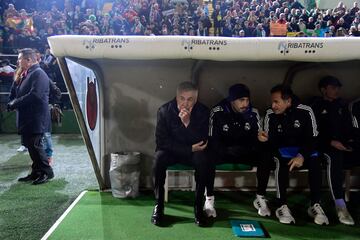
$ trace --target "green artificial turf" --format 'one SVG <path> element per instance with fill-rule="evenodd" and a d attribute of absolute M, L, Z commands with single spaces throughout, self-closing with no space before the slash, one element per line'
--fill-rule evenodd
<path fill-rule="evenodd" d="M 94 239 L 98 240 L 127 239 L 132 240 L 183 239 L 196 239 L 217 240 L 238 239 L 233 235 L 230 225 L 229 219 L 248 219 L 260 221 L 273 239 L 359 239 L 360 233 L 359 225 L 350 227 L 339 224 L 333 214 L 329 214 L 331 226 L 319 226 L 315 224 L 305 214 L 307 199 L 304 194 L 295 193 L 290 195 L 289 205 L 293 212 L 298 224 L 292 226 L 280 224 L 274 216 L 267 218 L 259 217 L 252 205 L 254 193 L 244 192 L 217 192 L 217 206 L 218 216 L 215 222 L 210 222 L 209 227 L 201 228 L 195 225 L 193 221 L 193 192 L 171 191 L 171 202 L 166 205 L 165 214 L 165 222 L 161 228 L 150 224 L 150 218 L 153 206 L 153 198 L 151 193 L 144 194 L 136 199 L 116 199 L 109 193 L 87 192 L 50 236 L 50 240 L 65 239 Z"/>
<path fill-rule="evenodd" d="M 94 173 L 85 147 L 80 135 L 59 135 L 53 136 L 54 152 L 54 166 L 55 178 L 48 183 L 36 186 L 29 183 L 21 183 L 17 182 L 18 178 L 27 175 L 31 165 L 31 161 L 28 153 L 19 153 L 15 151 L 20 145 L 20 137 L 17 135 L 10 135 L 0 134 L 0 141 L 0 240 L 37 240 L 41 238 L 81 192 L 85 189 L 96 189 L 98 188 Z"/>
<path fill-rule="evenodd" d="M 260 218 L 252 206 L 254 193 L 248 192 L 216 192 L 218 218 L 211 227 L 202 229 L 195 226 L 193 222 L 193 192 L 170 191 L 170 201 L 166 206 L 166 225 L 160 228 L 150 224 L 150 217 L 153 206 L 153 197 L 151 193 L 142 193 L 138 199 L 115 199 L 108 193 L 89 192 L 70 213 L 55 232 L 51 235 L 50 239 L 149 239 L 177 239 L 181 240 L 190 239 L 237 239 L 231 234 L 229 218 L 260 220 L 269 232 L 272 239 L 360 239 L 360 210 L 359 206 L 360 193 L 352 192 L 349 208 L 358 225 L 351 227 L 342 225 L 338 223 L 332 203 L 329 192 L 324 192 L 323 201 L 326 212 L 332 225 L 325 227 L 320 227 L 311 222 L 305 213 L 308 201 L 306 195 L 302 193 L 290 193 L 289 205 L 298 223 L 294 226 L 281 225 L 274 216 L 270 218 Z M 17 153 L 16 150 L 20 145 L 19 135 L 4 135 L 0 136 L 0 240 L 38 240 L 44 235 L 80 193 L 85 189 L 98 189 L 97 184 L 87 151 L 80 135 L 59 135 L 53 136 L 54 148 L 54 165 L 55 179 L 43 185 L 35 186 L 28 183 L 18 183 L 17 178 L 27 175 L 31 163 L 28 153 Z"/>

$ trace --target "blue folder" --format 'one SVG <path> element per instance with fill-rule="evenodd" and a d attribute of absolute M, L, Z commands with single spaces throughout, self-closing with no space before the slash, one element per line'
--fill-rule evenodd
<path fill-rule="evenodd" d="M 232 227 L 233 233 L 238 237 L 266 237 L 265 233 L 260 224 L 258 221 L 250 220 L 231 220 L 230 222 Z"/>
<path fill-rule="evenodd" d="M 298 153 L 300 148 L 298 147 L 282 147 L 284 148 L 279 148 L 279 152 L 282 157 L 285 158 L 292 158 L 296 157 Z M 317 152 L 313 152 L 311 155 L 311 157 L 317 157 L 318 155 L 318 153 Z"/>

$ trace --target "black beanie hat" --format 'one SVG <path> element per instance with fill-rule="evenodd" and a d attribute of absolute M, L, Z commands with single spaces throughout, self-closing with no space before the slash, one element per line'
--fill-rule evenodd
<path fill-rule="evenodd" d="M 250 98 L 250 91 L 248 87 L 246 85 L 242 84 L 234 84 L 236 85 L 232 85 L 229 89 L 229 93 L 227 98 L 229 102 L 230 101 L 234 101 L 241 98 L 246 97 Z"/>
<path fill-rule="evenodd" d="M 333 86 L 342 87 L 342 84 L 341 83 L 336 77 L 332 76 L 326 76 L 324 77 L 319 81 L 318 86 L 319 89 L 324 88 L 325 88 L 329 85 Z"/>

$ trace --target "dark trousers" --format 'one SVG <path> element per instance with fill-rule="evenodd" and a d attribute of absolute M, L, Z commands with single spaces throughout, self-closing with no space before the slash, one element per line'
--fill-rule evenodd
<path fill-rule="evenodd" d="M 344 194 L 343 185 L 344 177 L 343 170 L 348 169 L 355 166 L 359 166 L 360 161 L 358 158 L 360 157 L 359 153 L 355 152 L 351 152 L 341 151 L 331 147 L 331 148 L 324 150 L 324 158 L 326 161 L 326 165 L 327 179 L 329 186 L 333 199 L 344 199 Z"/>
<path fill-rule="evenodd" d="M 257 166 L 257 193 L 260 195 L 265 195 L 269 177 L 270 173 L 273 168 L 273 162 L 267 161 L 267 157 L 262 156 L 265 154 L 269 154 L 258 150 L 242 148 L 236 151 L 227 151 L 223 156 L 220 154 L 213 151 L 209 151 L 209 155 L 208 159 L 211 159 L 210 172 L 207 181 L 206 188 L 207 196 L 214 196 L 214 182 L 216 169 L 216 165 L 227 163 L 238 164 L 244 164 L 252 166 Z"/>
<path fill-rule="evenodd" d="M 38 175 L 44 173 L 51 177 L 54 175 L 51 167 L 48 162 L 47 157 L 47 156 L 43 147 L 43 134 L 31 134 L 27 135 L 22 135 L 22 142 L 28 149 L 29 154 L 33 163 L 32 164 L 32 170 L 31 174 L 34 175 Z"/>
<path fill-rule="evenodd" d="M 192 153 L 191 156 L 184 156 L 176 155 L 170 152 L 161 150 L 156 152 L 154 164 L 153 169 L 153 175 L 154 191 L 156 203 L 163 206 L 164 204 L 164 187 L 166 176 L 166 171 L 169 166 L 173 165 L 178 163 L 188 165 L 194 167 L 195 171 L 196 190 L 195 191 L 195 205 L 198 209 L 202 209 L 204 198 L 206 178 L 209 172 L 209 165 L 208 165 L 205 152 L 201 151 Z"/>
<path fill-rule="evenodd" d="M 289 166 L 288 164 L 291 159 L 289 158 L 284 158 L 278 155 L 274 157 L 276 165 L 275 173 L 275 177 L 277 192 L 277 196 L 280 205 L 286 204 L 287 200 L 287 188 L 289 184 Z M 308 181 L 310 189 L 311 201 L 311 205 L 315 204 L 320 202 L 321 175 L 320 161 L 318 157 L 310 157 L 304 160 L 303 168 L 308 168 Z"/>

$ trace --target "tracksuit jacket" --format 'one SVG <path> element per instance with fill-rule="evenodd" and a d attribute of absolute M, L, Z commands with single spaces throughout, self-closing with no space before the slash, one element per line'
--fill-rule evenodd
<path fill-rule="evenodd" d="M 231 149 L 240 151 L 243 149 L 247 151 L 255 148 L 258 142 L 257 139 L 258 132 L 260 128 L 260 117 L 257 109 L 251 107 L 244 113 L 240 113 L 236 112 L 232 109 L 231 104 L 226 98 L 213 107 L 210 113 L 209 130 L 209 139 L 211 147 L 214 151 L 221 155 L 228 154 L 236 155 L 236 153 L 231 153 Z"/>
<path fill-rule="evenodd" d="M 353 129 L 352 130 L 354 143 L 354 147 L 359 151 L 360 151 L 360 130 L 359 126 L 360 122 L 360 98 L 350 103 L 349 108 L 351 115 L 352 125 Z"/>
<path fill-rule="evenodd" d="M 282 114 L 276 114 L 270 109 L 267 110 L 264 120 L 264 129 L 268 134 L 269 138 L 268 142 L 272 151 L 277 151 L 277 149 L 284 147 L 299 147 L 299 152 L 305 159 L 310 157 L 316 148 L 316 138 L 318 135 L 316 120 L 312 110 L 308 105 L 298 104 L 294 100 L 291 106 Z"/>
<path fill-rule="evenodd" d="M 329 147 L 331 140 L 335 140 L 339 141 L 346 146 L 351 138 L 351 119 L 350 114 L 348 109 L 348 105 L 345 101 L 340 98 L 332 101 L 325 100 L 321 97 L 318 98 L 316 98 L 311 106 L 317 119 L 319 134 L 318 138 L 319 144 L 320 149 L 325 149 Z"/>

